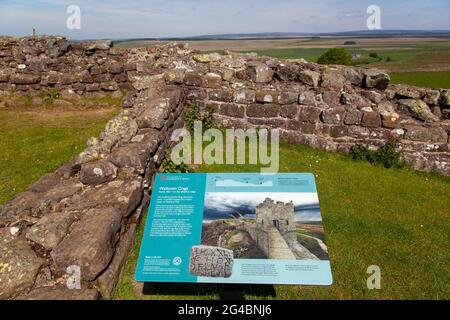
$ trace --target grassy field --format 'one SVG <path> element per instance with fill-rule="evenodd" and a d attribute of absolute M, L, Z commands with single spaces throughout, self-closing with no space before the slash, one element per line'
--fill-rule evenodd
<path fill-rule="evenodd" d="M 387 169 L 376 167 L 364 162 L 355 162 L 347 156 L 315 150 L 302 146 L 282 145 L 280 156 L 280 172 L 312 172 L 316 175 L 324 224 L 334 279 L 334 284 L 330 287 L 276 286 L 276 298 L 282 299 L 450 299 L 450 288 L 448 283 L 450 254 L 448 250 L 450 243 L 450 209 L 448 205 L 448 195 L 450 191 L 450 178 L 429 174 L 417 173 L 407 169 Z M 143 227 L 143 222 L 140 227 L 114 299 L 182 299 L 186 298 L 205 299 L 217 299 L 217 292 L 213 291 L 207 294 L 185 295 L 176 289 L 162 292 L 155 291 L 150 295 L 142 295 L 142 285 L 135 283 L 133 279 Z M 199 172 L 257 172 L 260 167 L 249 165 L 213 165 L 200 167 Z M 379 265 L 382 273 L 382 290 L 368 290 L 366 286 L 367 277 L 366 270 L 369 265 Z M 265 298 L 265 296 L 256 296 L 249 294 L 247 298 Z"/>
<path fill-rule="evenodd" d="M 56 109 L 48 106 L 29 108 L 20 108 L 10 109 L 0 107 L 0 204 L 5 202 L 18 193 L 23 191 L 32 183 L 38 179 L 44 174 L 52 171 L 70 159 L 85 148 L 87 139 L 92 136 L 97 136 L 104 127 L 107 122 L 117 110 L 120 99 L 115 99 L 116 107 L 86 110 L 72 109 Z"/>
<path fill-rule="evenodd" d="M 390 73 L 391 78 L 393 83 L 402 84 L 406 84 L 424 87 L 435 88 L 445 88 L 450 89 L 450 70 L 448 71 L 441 71 L 419 72 L 410 72 Z"/>

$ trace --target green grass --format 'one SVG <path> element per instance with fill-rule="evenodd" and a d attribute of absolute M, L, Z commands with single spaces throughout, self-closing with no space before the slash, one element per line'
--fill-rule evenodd
<path fill-rule="evenodd" d="M 418 72 L 408 72 L 390 73 L 391 78 L 393 83 L 402 84 L 406 84 L 424 87 L 435 88 L 445 88 L 450 89 L 450 70 L 448 71 L 440 71 Z"/>
<path fill-rule="evenodd" d="M 450 289 L 448 281 L 450 255 L 448 249 L 450 245 L 450 209 L 448 205 L 448 195 L 450 191 L 450 178 L 435 175 L 414 172 L 408 169 L 389 169 L 373 166 L 365 162 L 355 162 L 347 156 L 315 150 L 307 147 L 283 144 L 280 150 L 280 172 L 313 172 L 317 180 L 321 207 L 334 280 L 334 284 L 330 287 L 276 286 L 277 299 L 450 299 Z M 131 290 L 131 279 L 134 274 L 142 230 L 135 239 L 134 248 L 127 262 L 125 271 L 117 290 L 116 299 L 172 299 L 187 298 L 182 295 L 144 296 L 135 290 Z M 259 172 L 259 165 L 210 165 L 199 168 L 200 172 Z M 368 290 L 366 286 L 367 275 L 366 270 L 369 265 L 378 265 L 382 270 L 382 290 Z M 193 297 L 204 299 L 216 298 L 216 295 L 199 295 Z M 247 296 L 251 299 L 263 297 Z"/>
<path fill-rule="evenodd" d="M 113 116 L 117 109 L 83 111 L 54 112 L 47 106 L 31 109 L 18 108 L 14 110 L 0 109 L 0 204 L 10 199 L 16 194 L 23 191 L 32 183 L 39 179 L 43 174 L 51 172 L 85 148 L 87 139 L 92 136 L 97 136 L 104 127 L 106 122 Z"/>

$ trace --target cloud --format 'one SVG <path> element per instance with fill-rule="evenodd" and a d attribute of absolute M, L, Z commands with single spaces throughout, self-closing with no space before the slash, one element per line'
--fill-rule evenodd
<path fill-rule="evenodd" d="M 253 192 L 249 193 L 231 192 L 212 192 L 206 194 L 204 207 L 205 217 L 206 220 L 214 219 L 235 218 L 243 216 L 248 217 L 253 217 L 255 208 L 259 204 L 263 202 L 266 198 L 270 198 L 275 201 L 280 201 L 286 203 L 293 202 L 294 205 L 296 218 L 303 221 L 310 220 L 320 221 L 321 219 L 317 193 L 265 193 Z"/>
<path fill-rule="evenodd" d="M 305 1 L 295 0 L 227 0 L 128 0 L 1 0 L 0 5 L 0 33 L 16 35 L 30 34 L 32 28 L 36 27 L 40 33 L 59 34 L 74 38 L 91 38 L 100 37 L 117 38 L 183 36 L 222 33 L 289 32 L 328 32 L 366 29 L 366 9 L 373 1 L 359 0 L 338 1 L 334 0 Z M 450 29 L 447 15 L 450 10 L 450 2 L 446 0 L 428 0 L 425 6 L 421 0 L 399 1 L 378 0 L 377 4 L 382 8 L 383 29 Z M 73 4 L 79 5 L 82 12 L 82 30 L 75 31 L 67 30 L 64 23 L 67 18 L 66 7 Z"/>

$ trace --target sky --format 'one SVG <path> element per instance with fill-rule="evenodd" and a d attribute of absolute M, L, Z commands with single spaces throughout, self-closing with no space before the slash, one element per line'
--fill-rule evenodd
<path fill-rule="evenodd" d="M 266 192 L 262 193 L 258 192 L 211 192 L 206 194 L 204 206 L 204 219 L 208 220 L 215 219 L 222 219 L 240 215 L 254 214 L 255 207 L 267 198 L 270 198 L 275 201 L 280 201 L 285 203 L 294 202 L 296 221 L 321 221 L 321 217 L 317 193 L 285 193 L 278 192 L 270 193 Z"/>
<path fill-rule="evenodd" d="M 38 34 L 56 34 L 75 39 L 110 38 L 114 39 L 148 37 L 178 37 L 211 34 L 276 32 L 296 32 L 317 33 L 362 30 L 366 30 L 367 6 L 375 4 L 381 8 L 381 29 L 426 30 L 450 30 L 450 21 L 448 17 L 450 10 L 450 0 L 349 0 L 345 1 L 337 0 L 179 0 L 18 0 L 0 0 L 0 35 L 10 35 L 21 36 L 30 34 L 32 28 L 36 28 Z M 78 5 L 81 10 L 81 30 L 71 30 L 66 27 L 66 21 L 70 15 L 65 12 L 70 5 Z"/>

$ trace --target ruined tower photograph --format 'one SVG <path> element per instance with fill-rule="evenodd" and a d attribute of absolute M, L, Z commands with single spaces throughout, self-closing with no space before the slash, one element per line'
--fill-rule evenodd
<path fill-rule="evenodd" d="M 323 235 L 323 230 L 317 196 L 304 194 L 300 199 L 298 194 L 282 193 L 208 193 L 205 198 L 204 219 L 202 235 L 202 245 L 215 246 L 232 250 L 235 258 L 289 260 L 328 260 L 328 252 Z"/>

